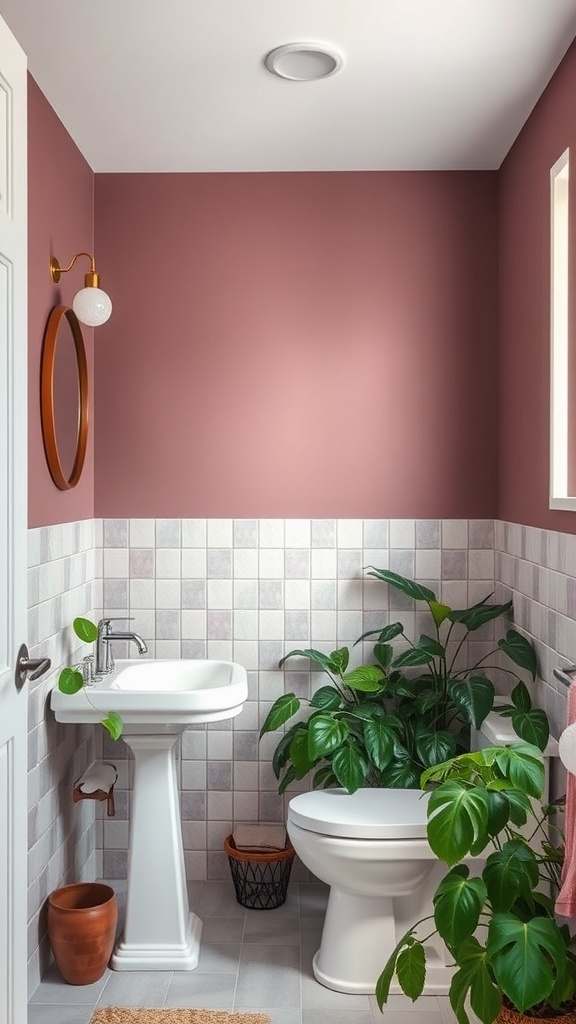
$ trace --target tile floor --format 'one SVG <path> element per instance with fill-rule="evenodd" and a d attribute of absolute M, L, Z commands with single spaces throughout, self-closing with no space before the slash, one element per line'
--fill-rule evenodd
<path fill-rule="evenodd" d="M 193 972 L 107 972 L 99 982 L 88 986 L 71 986 L 64 983 L 54 966 L 36 990 L 29 1004 L 29 1024 L 87 1024 L 95 1008 L 108 1005 L 151 1007 L 195 1007 L 268 1013 L 273 1024 L 456 1024 L 447 997 L 425 997 L 413 1004 L 402 996 L 393 996 L 382 1015 L 373 996 L 340 994 L 324 988 L 313 979 L 311 961 L 319 943 L 328 889 L 321 884 L 291 883 L 285 906 L 269 911 L 246 910 L 236 902 L 231 882 L 189 882 L 190 908 L 200 916 L 204 924 L 199 967 Z M 116 890 L 122 916 L 124 883 L 110 882 Z"/>

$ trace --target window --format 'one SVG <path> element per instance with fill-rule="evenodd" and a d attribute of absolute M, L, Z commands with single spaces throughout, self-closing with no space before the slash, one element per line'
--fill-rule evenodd
<path fill-rule="evenodd" d="M 550 509 L 576 509 L 576 439 L 570 444 L 576 422 L 571 412 L 574 402 L 569 400 L 571 396 L 576 398 L 576 386 L 571 386 L 570 377 L 573 373 L 574 353 L 570 359 L 569 305 L 569 150 L 566 150 L 550 170 L 551 196 L 551 438 L 550 461 Z"/>

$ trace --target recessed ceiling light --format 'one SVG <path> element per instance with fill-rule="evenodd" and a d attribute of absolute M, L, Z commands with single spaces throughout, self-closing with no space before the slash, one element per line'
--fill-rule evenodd
<path fill-rule="evenodd" d="M 265 59 L 265 66 L 268 71 L 282 78 L 294 81 L 311 81 L 328 77 L 334 75 L 343 65 L 343 57 L 336 51 L 318 43 L 290 43 L 278 47 L 269 52 Z"/>

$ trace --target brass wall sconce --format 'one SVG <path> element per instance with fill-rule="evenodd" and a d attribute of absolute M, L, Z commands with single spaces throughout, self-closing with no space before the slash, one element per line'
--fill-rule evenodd
<path fill-rule="evenodd" d="M 74 255 L 67 267 L 61 267 L 59 262 L 54 256 L 50 262 L 50 274 L 54 283 L 58 283 L 62 274 L 69 272 L 77 259 L 83 255 L 90 260 L 90 271 L 85 274 L 85 287 L 77 292 L 72 303 L 72 307 L 79 321 L 90 327 L 100 326 L 108 320 L 112 311 L 112 303 L 107 293 L 99 287 L 100 277 L 96 272 L 95 259 L 92 254 L 85 252 L 79 252 Z"/>

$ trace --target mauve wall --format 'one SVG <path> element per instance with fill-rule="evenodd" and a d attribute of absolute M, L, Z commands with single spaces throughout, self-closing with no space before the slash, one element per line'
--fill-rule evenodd
<path fill-rule="evenodd" d="M 95 338 L 96 412 L 95 515 L 105 517 L 493 517 L 496 505 L 497 391 L 497 174 L 489 172 L 459 173 L 362 173 L 179 175 L 108 174 L 96 176 L 96 244 L 98 259 L 114 302 L 114 315 Z"/>
<path fill-rule="evenodd" d="M 500 358 L 499 519 L 569 533 L 576 532 L 576 516 L 570 512 L 550 511 L 548 507 L 549 482 L 550 406 L 550 168 L 568 146 L 576 147 L 576 120 L 574 116 L 574 98 L 576 94 L 576 48 L 573 44 L 537 105 L 500 170 L 500 317 L 499 336 Z M 572 169 L 572 235 L 576 229 L 573 200 L 576 196 Z M 576 300 L 576 280 L 571 273 L 571 298 Z"/>
<path fill-rule="evenodd" d="M 28 222 L 29 438 L 29 527 L 35 527 L 90 518 L 94 515 L 94 479 L 93 430 L 91 426 L 85 468 L 79 485 L 73 490 L 59 491 L 50 477 L 43 450 L 40 415 L 40 367 L 42 343 L 47 317 L 53 305 L 70 304 L 75 293 L 83 282 L 83 261 L 55 287 L 48 272 L 50 259 L 53 254 L 66 266 L 74 252 L 93 249 L 93 173 L 33 79 L 28 77 Z M 93 330 L 83 327 L 91 384 L 93 380 Z"/>

